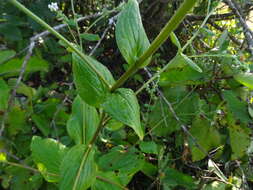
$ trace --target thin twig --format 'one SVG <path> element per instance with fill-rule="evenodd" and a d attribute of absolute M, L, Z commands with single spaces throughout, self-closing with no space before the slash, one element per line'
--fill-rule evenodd
<path fill-rule="evenodd" d="M 237 17 L 239 20 L 239 22 L 244 30 L 245 31 L 243 31 L 248 45 L 248 49 L 249 49 L 251 53 L 251 57 L 253 57 L 253 33 L 247 24 L 241 13 L 239 6 L 235 1 L 231 0 L 224 0 L 224 1 L 234 13 Z"/>
<path fill-rule="evenodd" d="M 27 50 L 27 55 L 26 55 L 20 70 L 20 73 L 15 85 L 12 91 L 10 98 L 9 98 L 7 110 L 6 110 L 2 119 L 1 127 L 0 132 L 0 137 L 1 137 L 5 128 L 5 120 L 7 119 L 9 111 L 10 111 L 14 101 L 16 94 L 18 88 L 24 75 L 26 68 L 28 62 L 32 55 L 34 47 L 35 47 L 35 41 L 31 39 L 28 51 Z"/>
<path fill-rule="evenodd" d="M 32 37 L 31 38 L 32 41 L 37 42 L 38 40 L 47 36 L 50 34 L 52 34 L 47 30 L 46 30 L 42 32 L 38 34 L 37 34 Z M 95 18 L 100 16 L 104 13 L 101 12 L 99 13 L 98 13 L 91 15 L 85 16 L 78 19 L 77 18 L 77 22 L 81 22 L 85 20 L 92 19 L 90 18 Z M 0 65 L 7 63 L 8 61 L 18 56 L 27 50 L 28 50 L 30 45 L 26 47 L 22 50 L 14 55 L 10 57 L 6 60 L 5 61 L 0 63 Z M 57 31 L 64 28 L 68 26 L 65 22 L 64 24 L 60 24 L 53 27 L 56 31 Z"/>
<path fill-rule="evenodd" d="M 110 19 L 109 20 L 109 25 L 108 26 L 104 31 L 100 39 L 93 49 L 92 50 L 89 55 L 90 56 L 94 54 L 97 49 L 98 48 L 105 37 L 108 31 L 111 27 L 114 22 L 114 18 L 115 19 L 117 15 L 115 16 Z"/>
<path fill-rule="evenodd" d="M 173 116 L 180 125 L 181 128 L 184 132 L 185 133 L 191 138 L 197 148 L 204 154 L 210 158 L 210 156 L 206 150 L 198 143 L 196 138 L 189 132 L 187 128 L 179 118 L 176 113 L 171 104 L 164 95 L 162 91 L 159 89 L 157 89 L 157 91 L 159 95 L 164 101 L 167 105 L 169 109 Z M 153 76 L 145 66 L 144 70 L 147 74 L 149 77 L 150 78 L 154 77 Z M 152 84 L 154 83 L 152 80 Z"/>

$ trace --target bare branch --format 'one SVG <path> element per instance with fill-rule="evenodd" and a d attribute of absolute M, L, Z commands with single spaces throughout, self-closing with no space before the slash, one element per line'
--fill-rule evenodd
<path fill-rule="evenodd" d="M 27 55 L 26 55 L 20 70 L 20 73 L 15 85 L 13 89 L 12 88 L 12 92 L 8 102 L 8 106 L 7 109 L 4 114 L 1 125 L 0 132 L 0 137 L 1 137 L 5 128 L 5 120 L 7 119 L 9 111 L 10 111 L 14 101 L 16 94 L 17 90 L 24 75 L 26 68 L 28 62 L 32 55 L 34 47 L 35 47 L 35 41 L 31 39 L 28 51 L 27 50 Z"/>
<path fill-rule="evenodd" d="M 248 46 L 249 49 L 252 57 L 253 57 L 253 33 L 247 24 L 240 10 L 238 9 L 240 9 L 238 4 L 233 0 L 224 0 L 224 1 L 234 13 L 237 17 L 238 18 L 241 25 L 244 30 L 244 33 Z"/>

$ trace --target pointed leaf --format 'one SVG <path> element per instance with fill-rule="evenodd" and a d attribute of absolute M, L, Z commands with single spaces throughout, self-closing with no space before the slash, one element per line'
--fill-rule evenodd
<path fill-rule="evenodd" d="M 253 74 L 251 73 L 241 73 L 234 76 L 234 78 L 235 80 L 247 87 L 251 89 L 253 89 Z"/>
<path fill-rule="evenodd" d="M 61 178 L 59 186 L 60 186 L 59 190 L 85 190 L 89 188 L 94 182 L 96 178 L 96 166 L 94 160 L 94 150 L 92 150 L 87 154 L 86 149 L 87 151 L 87 147 L 84 145 L 76 145 L 69 150 L 66 155 L 63 159 L 60 169 L 60 176 Z"/>
<path fill-rule="evenodd" d="M 185 55 L 183 54 L 181 54 L 182 57 L 189 66 L 193 69 L 201 73 L 202 71 L 202 70 L 198 65 Z"/>
<path fill-rule="evenodd" d="M 119 88 L 121 89 L 116 90 L 116 92 L 107 97 L 106 101 L 102 104 L 102 108 L 104 108 L 105 112 L 109 114 L 112 118 L 121 122 L 131 127 L 136 133 L 139 137 L 141 139 L 143 139 L 144 135 L 144 130 L 141 125 L 140 120 L 140 116 L 139 105 L 136 97 L 134 93 L 131 89 Z"/>
<path fill-rule="evenodd" d="M 150 44 L 146 34 L 142 23 L 137 0 L 129 0 L 120 14 L 118 18 L 117 24 L 116 27 L 116 39 L 118 47 L 121 53 L 125 59 L 128 63 L 129 64 L 134 64 L 136 61 L 144 52 L 148 48 Z M 149 63 L 151 59 L 149 59 L 143 64 L 145 65 Z"/>
<path fill-rule="evenodd" d="M 83 101 L 82 100 L 79 96 L 77 96 L 74 101 L 72 105 L 72 113 L 70 118 L 68 121 L 67 126 L 67 130 L 69 134 L 70 137 L 74 140 L 76 144 L 88 144 L 95 132 L 99 122 L 99 117 L 97 112 L 95 108 L 90 106 Z"/>
<path fill-rule="evenodd" d="M 34 136 L 32 140 L 31 147 L 32 154 L 33 160 L 34 160 L 45 179 L 50 182 L 59 182 L 60 166 L 62 159 L 66 153 L 67 152 L 67 148 L 63 145 L 56 141 L 52 139 L 43 139 L 39 137 L 35 136 Z"/>
<path fill-rule="evenodd" d="M 88 41 L 99 41 L 100 39 L 99 35 L 95 34 L 85 33 L 81 34 L 80 33 L 80 37 Z"/>
<path fill-rule="evenodd" d="M 177 37 L 173 31 L 170 35 L 170 40 L 171 38 L 172 43 L 178 47 L 179 51 L 182 49 L 179 39 Z"/>
<path fill-rule="evenodd" d="M 74 81 L 78 91 L 78 93 L 82 99 L 84 101 L 88 104 L 92 106 L 99 107 L 100 104 L 103 103 L 106 97 L 109 92 L 109 88 L 100 80 L 96 73 L 92 70 L 90 68 L 78 55 L 74 54 L 73 55 L 73 65 Z M 109 70 L 103 65 L 94 59 L 88 56 L 86 56 L 87 60 L 96 67 L 96 68 L 103 76 L 108 83 L 112 85 L 115 82 Z"/>

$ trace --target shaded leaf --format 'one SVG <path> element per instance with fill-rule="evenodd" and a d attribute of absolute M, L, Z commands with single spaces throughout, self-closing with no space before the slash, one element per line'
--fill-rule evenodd
<path fill-rule="evenodd" d="M 88 104 L 92 106 L 99 107 L 99 105 L 105 101 L 105 99 L 109 92 L 109 88 L 100 80 L 96 73 L 92 70 L 90 68 L 80 57 L 75 54 L 73 54 L 73 65 L 74 81 L 78 91 L 78 93 L 82 99 L 84 101 Z M 87 60 L 92 64 L 93 64 L 96 69 L 100 72 L 108 83 L 112 85 L 115 82 L 109 70 L 103 65 L 94 59 L 90 57 L 86 56 Z"/>
<path fill-rule="evenodd" d="M 9 96 L 10 89 L 4 80 L 0 78 L 0 111 L 4 111 L 7 108 Z"/>
<path fill-rule="evenodd" d="M 227 103 L 228 110 L 235 116 L 235 118 L 243 122 L 243 123 L 247 123 L 251 121 L 247 108 L 247 103 L 242 101 L 237 98 L 235 94 L 231 91 L 228 90 L 224 92 L 223 93 L 224 98 Z"/>
<path fill-rule="evenodd" d="M 125 59 L 130 65 L 135 63 L 138 58 L 147 50 L 150 44 L 141 21 L 141 17 L 140 15 L 138 2 L 135 0 L 129 0 L 120 14 L 117 21 L 116 28 L 116 41 L 119 49 L 121 53 Z M 146 65 L 150 62 L 150 58 L 148 60 L 144 62 L 144 65 Z"/>
<path fill-rule="evenodd" d="M 98 171 L 97 176 L 99 176 L 96 180 L 94 184 L 91 186 L 91 190 L 122 190 L 123 184 L 121 184 L 121 182 L 118 176 L 113 172 L 99 172 Z M 105 180 L 102 180 L 103 179 Z M 118 185 L 115 185 L 116 184 Z"/>
<path fill-rule="evenodd" d="M 250 146 L 250 132 L 249 132 L 245 130 L 241 127 L 236 125 L 229 127 L 230 145 L 233 153 L 231 159 L 233 160 L 238 159 L 245 155 L 249 146 Z"/>
<path fill-rule="evenodd" d="M 168 189 L 179 186 L 184 187 L 188 189 L 196 189 L 197 186 L 196 185 L 194 179 L 190 176 L 182 173 L 172 168 L 166 168 L 165 172 L 165 176 L 162 177 L 162 181 L 164 188 L 170 188 Z"/>
<path fill-rule="evenodd" d="M 50 125 L 49 121 L 44 117 L 46 116 L 39 114 L 41 115 L 37 114 L 33 114 L 31 117 L 33 121 L 36 125 L 40 131 L 41 131 L 44 136 L 48 136 L 50 132 L 51 128 L 50 130 Z"/>
<path fill-rule="evenodd" d="M 189 132 L 191 133 L 202 148 L 208 153 L 211 149 L 216 148 L 219 146 L 220 146 L 221 140 L 220 134 L 219 133 L 215 128 L 214 126 L 211 126 L 210 122 L 207 120 L 199 116 L 193 121 L 193 122 L 192 126 Z M 193 161 L 197 161 L 202 159 L 206 157 L 206 154 L 201 151 L 192 140 L 189 136 L 189 138 L 190 146 L 192 155 L 192 159 Z"/>
<path fill-rule="evenodd" d="M 133 147 L 126 150 L 122 146 L 118 146 L 113 148 L 109 151 L 109 152 L 103 155 L 99 158 L 98 164 L 99 168 L 103 171 L 113 171 L 117 170 L 123 173 L 128 175 L 132 175 L 141 170 L 144 163 L 143 157 L 140 155 L 137 149 Z"/>
<path fill-rule="evenodd" d="M 7 129 L 9 133 L 11 136 L 14 135 L 19 134 L 17 133 L 23 130 L 24 130 L 27 125 L 26 120 L 26 114 L 25 110 L 23 110 L 18 106 L 13 106 L 11 110 L 8 115 L 7 121 L 8 125 L 9 125 Z"/>
<path fill-rule="evenodd" d="M 152 141 L 141 141 L 139 145 L 142 152 L 150 154 L 158 154 L 158 147 L 156 143 Z"/>
<path fill-rule="evenodd" d="M 13 50 L 3 50 L 1 51 L 0 52 L 0 64 L 4 62 L 16 54 L 17 53 Z"/>
<path fill-rule="evenodd" d="M 102 104 L 102 107 L 105 111 L 107 113 L 114 119 L 119 121 L 131 127 L 136 133 L 139 137 L 141 139 L 143 139 L 144 135 L 144 130 L 141 125 L 140 120 L 140 110 L 139 106 L 138 101 L 134 93 L 131 89 L 119 88 L 121 89 L 117 89 L 114 93 L 107 97 L 106 101 Z"/>

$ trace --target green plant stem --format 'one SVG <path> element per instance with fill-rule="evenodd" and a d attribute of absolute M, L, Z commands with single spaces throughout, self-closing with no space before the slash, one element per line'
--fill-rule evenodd
<path fill-rule="evenodd" d="M 4 161 L 0 162 L 0 163 L 4 163 L 9 165 L 21 168 L 29 170 L 35 173 L 42 173 L 40 171 L 36 169 L 29 166 L 17 163 L 7 161 Z M 45 173 L 48 175 L 55 176 L 59 176 L 58 175 L 53 173 L 47 172 Z"/>
<path fill-rule="evenodd" d="M 80 35 L 79 25 L 78 24 L 75 10 L 74 5 L 74 0 L 71 0 L 71 7 L 74 19 L 74 20 L 76 27 L 79 39 L 79 44 L 81 48 L 81 51 L 83 49 L 82 44 L 82 39 Z"/>
<path fill-rule="evenodd" d="M 142 64 L 159 49 L 162 44 L 166 41 L 169 36 L 171 32 L 173 32 L 182 21 L 186 15 L 189 10 L 191 10 L 197 1 L 198 0 L 185 0 L 183 3 L 173 16 L 168 22 L 157 37 L 155 39 L 150 46 L 136 62 L 136 63 L 131 66 L 120 78 L 116 83 L 112 86 L 111 91 L 113 91 L 120 87 L 129 77 L 139 70 Z"/>
<path fill-rule="evenodd" d="M 72 190 L 75 190 L 81 174 L 82 169 L 85 164 L 87 159 L 88 159 L 89 154 L 91 151 L 98 135 L 99 135 L 99 133 L 103 126 L 103 122 L 105 118 L 105 113 L 103 112 L 101 116 L 100 123 L 99 121 L 98 127 L 95 132 L 92 138 L 87 147 L 86 151 L 85 151 L 83 156 L 82 159 L 80 166 L 78 170 L 77 176 L 76 176 L 74 184 Z"/>
<path fill-rule="evenodd" d="M 97 74 L 101 81 L 110 88 L 111 86 L 104 78 L 102 74 L 90 63 L 86 57 L 75 45 L 70 42 L 59 33 L 55 30 L 49 25 L 33 13 L 20 3 L 16 0 L 9 0 L 9 2 L 13 4 L 15 6 L 20 10 L 26 14 L 50 32 L 56 37 L 61 40 L 66 44 L 67 44 L 69 48 L 82 58 L 95 73 Z"/>

